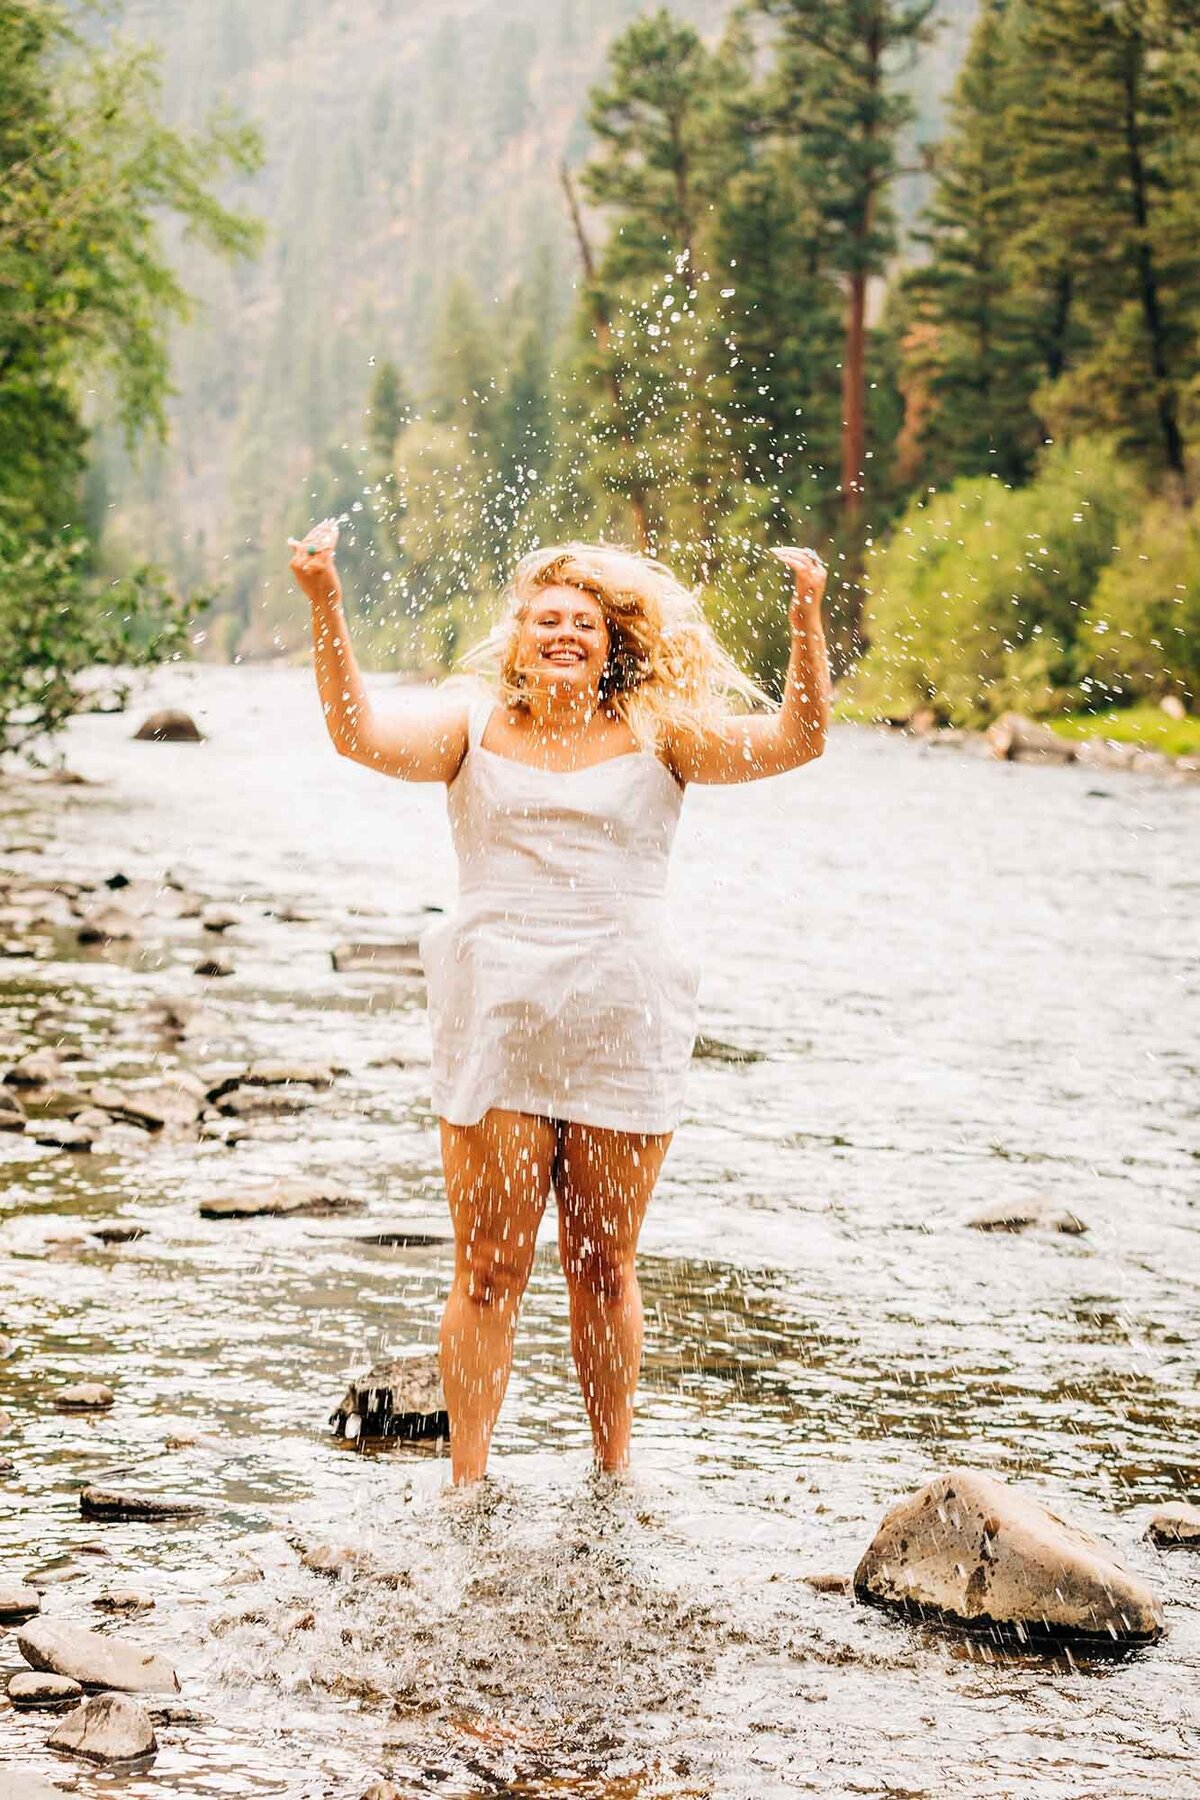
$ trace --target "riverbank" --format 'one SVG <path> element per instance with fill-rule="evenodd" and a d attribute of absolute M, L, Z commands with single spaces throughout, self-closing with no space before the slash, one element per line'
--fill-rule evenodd
<path fill-rule="evenodd" d="M 1096 770 L 1117 770 L 1166 778 L 1181 786 L 1200 782 L 1200 720 L 1164 713 L 1160 708 L 1145 706 L 1101 714 L 1068 714 L 1039 719 L 1008 712 L 984 728 L 940 726 L 932 709 L 919 709 L 907 718 L 882 718 L 850 701 L 836 702 L 833 715 L 838 722 L 909 734 L 929 743 L 999 760 L 1082 765 Z"/>
<path fill-rule="evenodd" d="M 1195 1497 L 1179 1449 L 1197 1434 L 1193 1035 L 1170 1030 L 1191 977 L 1189 852 L 1200 812 L 1191 790 L 932 754 L 910 738 L 836 729 L 822 762 L 779 781 L 688 793 L 672 871 L 677 928 L 703 958 L 702 1032 L 730 1049 L 692 1064 L 686 1111 L 642 1237 L 646 1352 L 630 1489 L 593 1485 L 550 1218 L 527 1297 L 490 1491 L 470 1507 L 445 1494 L 446 1459 L 419 1446 L 356 1455 L 328 1423 L 351 1375 L 385 1354 L 432 1348 L 452 1254 L 427 1226 L 443 1209 L 419 973 L 400 952 L 454 887 L 442 794 L 376 778 L 332 756 L 303 671 L 165 670 L 144 703 L 190 710 L 204 743 L 134 743 L 140 713 L 76 720 L 66 756 L 89 784 L 0 787 L 9 954 L 2 999 L 4 1067 L 40 1055 L 44 1085 L 12 1088 L 33 1123 L 105 1112 L 86 1150 L 4 1133 L 0 1236 L 7 1265 L 0 1403 L 10 1416 L 0 1568 L 41 1588 L 44 1616 L 127 1635 L 170 1662 L 182 1682 L 151 1773 L 123 1777 L 127 1788 L 356 1799 L 385 1771 L 407 1800 L 479 1790 L 729 1797 L 936 1791 L 952 1800 L 1074 1800 L 1089 1781 L 1123 1800 L 1159 1800 L 1187 1770 L 1200 1649 L 1200 1593 L 1191 1552 L 1161 1551 L 1143 1535 L 1154 1507 Z M 888 1506 L 952 1461 L 982 1466 L 1094 1528 L 1167 1599 L 1167 1637 L 1114 1668 L 982 1655 L 855 1603 L 844 1586 Z M 4 1710 L 6 1759 L 94 1800 L 114 1783 L 46 1750 L 47 1718 Z M 213 1216 L 219 1199 L 326 1182 L 354 1203 L 344 1213 Z M 185 1520 L 84 1518 L 80 1496 L 95 1487 L 183 1498 L 206 1509 Z M 980 1232 L 967 1222 L 984 1205 L 1031 1210 L 1029 1231 Z M 106 1385 L 112 1405 L 60 1411 L 54 1401 L 80 1382 Z M 108 907 L 134 919 L 129 937 L 78 935 Z M 131 1588 L 155 1605 L 114 1620 L 96 1602 Z M 330 1571 L 321 1546 L 355 1551 L 364 1578 Z M 393 956 L 336 958 L 355 943 Z"/>

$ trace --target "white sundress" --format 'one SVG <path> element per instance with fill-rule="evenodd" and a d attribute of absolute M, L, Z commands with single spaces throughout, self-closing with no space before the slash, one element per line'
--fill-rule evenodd
<path fill-rule="evenodd" d="M 533 767 L 485 749 L 480 741 L 497 703 L 483 693 L 468 708 L 468 752 L 448 791 L 448 810 L 459 867 L 458 906 L 421 935 L 433 1050 L 433 1111 L 454 1125 L 474 1124 L 491 1108 L 512 1109 L 602 1128 L 650 1134 L 672 1131 L 678 1122 L 696 1027 L 697 964 L 671 929 L 664 898 L 668 858 L 682 803 L 682 789 L 657 755 L 633 751 L 569 773 Z"/>

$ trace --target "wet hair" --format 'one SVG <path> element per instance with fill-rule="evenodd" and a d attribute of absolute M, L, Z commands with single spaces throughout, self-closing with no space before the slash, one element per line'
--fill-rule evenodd
<path fill-rule="evenodd" d="M 561 585 L 588 592 L 600 605 L 609 636 L 609 650 L 600 685 L 600 696 L 615 715 L 627 723 L 641 748 L 656 749 L 668 729 L 698 730 L 722 722 L 734 709 L 734 703 L 769 705 L 768 697 L 741 671 L 717 641 L 697 598 L 660 561 L 619 547 L 570 544 L 533 550 L 516 565 L 506 593 L 503 615 L 484 641 L 465 660 L 465 666 L 494 674 L 503 705 L 520 710 L 528 705 L 517 655 L 521 631 L 530 610 L 544 589 Z"/>

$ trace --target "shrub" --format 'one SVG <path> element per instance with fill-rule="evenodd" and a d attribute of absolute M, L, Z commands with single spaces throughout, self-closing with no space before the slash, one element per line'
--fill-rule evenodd
<path fill-rule="evenodd" d="M 1194 711 L 1200 694 L 1200 512 L 1161 500 L 1151 505 L 1101 575 L 1080 635 L 1093 679 L 1100 691 L 1094 699 L 1132 700 L 1175 693 Z"/>
<path fill-rule="evenodd" d="M 960 725 L 980 725 L 1009 707 L 1035 712 L 1081 703 L 1080 680 L 1088 670 L 1079 630 L 1092 594 L 1123 529 L 1136 514 L 1141 496 L 1135 480 L 1105 440 L 1084 440 L 1048 451 L 1030 485 L 1014 490 L 994 478 L 971 479 L 915 502 L 868 560 L 866 629 L 870 648 L 854 678 L 851 699 L 882 717 L 908 717 L 918 706 L 930 705 L 942 720 Z"/>

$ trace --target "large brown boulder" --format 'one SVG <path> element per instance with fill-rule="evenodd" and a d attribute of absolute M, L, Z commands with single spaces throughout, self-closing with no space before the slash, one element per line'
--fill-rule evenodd
<path fill-rule="evenodd" d="M 952 1469 L 889 1510 L 854 1574 L 854 1592 L 860 1600 L 923 1619 L 990 1633 L 1002 1641 L 1024 1644 L 1071 1642 L 1109 1653 L 1158 1639 L 1164 1628 L 1163 1608 L 1150 1585 L 1124 1567 L 1109 1548 L 1031 1498 L 991 1476 L 968 1469 Z"/>
<path fill-rule="evenodd" d="M 129 1692 L 179 1692 L 179 1682 L 174 1670 L 162 1657 L 115 1636 L 102 1635 L 41 1618 L 17 1631 L 17 1647 L 28 1664 L 36 1670 L 67 1676 L 86 1687 Z"/>
<path fill-rule="evenodd" d="M 986 740 L 994 756 L 1003 760 L 1038 761 L 1061 763 L 1073 761 L 1076 753 L 1074 743 L 1061 737 L 1049 727 L 1015 712 L 1007 712 L 987 728 Z"/>

